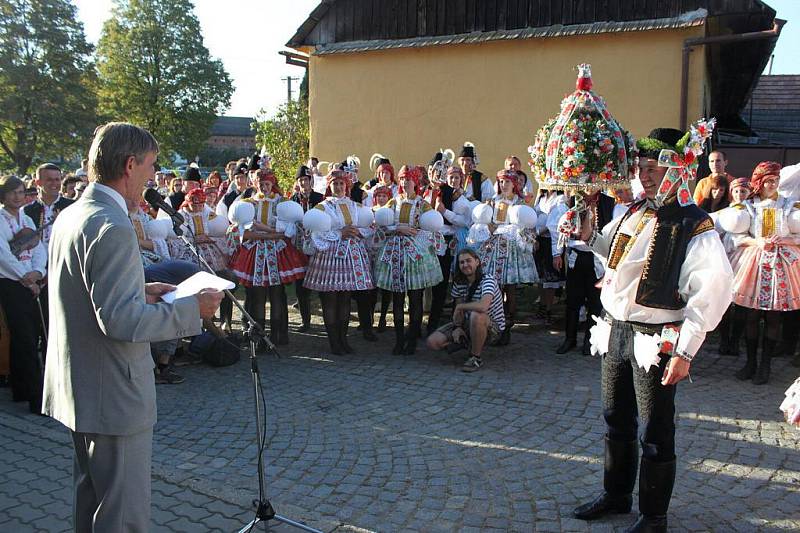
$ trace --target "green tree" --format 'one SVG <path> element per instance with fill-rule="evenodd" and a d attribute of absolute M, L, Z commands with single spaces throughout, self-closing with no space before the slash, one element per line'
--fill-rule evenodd
<path fill-rule="evenodd" d="M 199 23 L 193 12 L 193 4 L 188 0 L 116 0 L 112 16 L 105 24 L 98 46 L 98 68 L 100 76 L 100 110 L 111 118 L 133 122 L 149 130 L 159 140 L 163 153 L 178 153 L 191 160 L 199 153 L 209 136 L 210 128 L 216 116 L 228 107 L 233 90 L 230 78 L 220 61 L 212 58 L 204 45 Z"/>
<path fill-rule="evenodd" d="M 34 162 L 46 159 L 79 158 L 86 150 L 96 123 L 95 70 L 91 60 L 92 46 L 86 42 L 82 24 L 76 20 L 76 8 L 67 0 L 0 0 L 0 152 L 3 156 L 5 168 L 12 168 L 21 174 L 26 173 Z"/>
<path fill-rule="evenodd" d="M 254 126 L 256 130 L 256 139 L 259 146 L 265 146 L 272 159 L 272 166 L 279 180 L 282 190 L 292 186 L 297 168 L 307 161 L 309 149 L 309 122 L 307 100 L 301 99 L 280 106 L 276 115 L 272 118 L 267 118 L 263 109 Z"/>

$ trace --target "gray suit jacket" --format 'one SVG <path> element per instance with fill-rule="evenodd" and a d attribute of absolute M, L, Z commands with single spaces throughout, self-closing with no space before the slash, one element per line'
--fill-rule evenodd
<path fill-rule="evenodd" d="M 111 435 L 130 435 L 151 427 L 156 421 L 155 383 L 149 343 L 199 334 L 202 326 L 197 299 L 191 296 L 172 303 L 146 304 L 144 287 L 144 275 L 136 235 L 127 215 L 112 196 L 90 184 L 79 201 L 60 214 L 53 227 L 49 250 L 49 340 L 46 360 L 43 413 L 57 419 L 73 431 Z"/>

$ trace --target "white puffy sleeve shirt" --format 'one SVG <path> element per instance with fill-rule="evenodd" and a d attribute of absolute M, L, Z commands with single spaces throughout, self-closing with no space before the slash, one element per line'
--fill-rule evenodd
<path fill-rule="evenodd" d="M 19 258 L 12 253 L 10 243 L 16 233 L 24 227 L 36 230 L 33 221 L 20 209 L 16 217 L 4 209 L 0 209 L 0 277 L 18 281 L 27 273 L 33 271 L 38 271 L 42 276 L 46 276 L 47 254 L 47 249 L 41 241 L 32 249 L 22 253 Z"/>
<path fill-rule="evenodd" d="M 674 310 L 646 307 L 636 303 L 636 296 L 656 222 L 654 217 L 648 221 L 638 237 L 614 270 L 607 268 L 602 284 L 601 299 L 604 309 L 615 320 L 655 324 L 683 321 L 676 347 L 676 351 L 691 359 L 701 347 L 707 333 L 716 327 L 731 302 L 733 275 L 726 253 L 716 231 L 706 231 L 692 238 L 688 245 L 685 259 L 679 277 L 678 290 L 686 305 L 684 309 Z M 617 219 L 605 226 L 593 245 L 594 252 L 607 259 L 615 230 L 621 220 Z M 624 222 L 618 231 L 629 235 L 633 234 L 646 209 L 642 209 Z"/>

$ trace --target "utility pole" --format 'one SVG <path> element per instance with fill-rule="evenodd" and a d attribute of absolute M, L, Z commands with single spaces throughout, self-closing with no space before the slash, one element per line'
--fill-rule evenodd
<path fill-rule="evenodd" d="M 301 81 L 301 78 L 298 78 L 289 76 L 285 78 L 282 78 L 282 81 L 286 81 L 287 83 L 287 103 L 291 103 L 292 99 L 292 82 L 295 81 Z"/>

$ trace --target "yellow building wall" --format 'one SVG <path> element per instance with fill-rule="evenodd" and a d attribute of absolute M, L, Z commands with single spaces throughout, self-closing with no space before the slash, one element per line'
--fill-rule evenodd
<path fill-rule="evenodd" d="M 574 90 L 576 76 L 575 64 L 591 63 L 595 92 L 604 97 L 612 114 L 638 138 L 647 134 L 654 127 L 679 127 L 681 52 L 684 39 L 702 35 L 704 27 L 683 29 L 490 42 L 472 45 L 456 45 L 316 56 L 310 58 L 310 153 L 324 161 L 340 161 L 351 153 L 362 159 L 362 181 L 368 178 L 368 158 L 377 151 L 390 158 L 396 168 L 405 163 L 426 164 L 438 148 L 451 148 L 457 152 L 464 141 L 474 142 L 480 159 L 479 168 L 491 175 L 502 168 L 504 157 L 513 153 L 526 162 L 535 131 L 559 110 L 560 99 Z M 691 53 L 688 115 L 690 123 L 701 116 L 706 92 L 704 51 L 701 47 Z"/>

